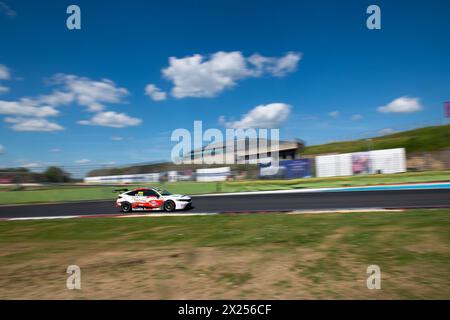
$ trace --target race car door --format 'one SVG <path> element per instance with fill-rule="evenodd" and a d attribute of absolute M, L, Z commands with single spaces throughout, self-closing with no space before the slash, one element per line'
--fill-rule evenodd
<path fill-rule="evenodd" d="M 143 196 L 144 194 L 145 200 L 145 206 L 148 208 L 153 208 L 151 209 L 158 208 L 163 204 L 164 200 L 159 198 L 161 197 L 160 196 L 156 191 L 152 190 L 145 190 Z"/>

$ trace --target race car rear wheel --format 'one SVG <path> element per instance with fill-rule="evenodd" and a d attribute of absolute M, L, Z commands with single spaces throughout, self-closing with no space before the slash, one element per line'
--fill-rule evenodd
<path fill-rule="evenodd" d="M 130 213 L 132 211 L 132 207 L 130 203 L 126 202 L 123 202 L 121 205 L 121 211 L 125 213 Z"/>
<path fill-rule="evenodd" d="M 174 202 L 171 200 L 169 200 L 164 203 L 164 210 L 168 212 L 170 212 L 174 211 L 176 206 Z"/>

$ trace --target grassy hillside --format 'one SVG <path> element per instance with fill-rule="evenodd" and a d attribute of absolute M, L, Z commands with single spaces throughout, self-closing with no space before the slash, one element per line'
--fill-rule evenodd
<path fill-rule="evenodd" d="M 450 125 L 444 125 L 440 126 L 436 126 L 428 127 L 407 131 L 397 133 L 380 137 L 372 138 L 370 144 L 371 149 L 405 148 L 408 153 L 416 152 L 442 150 L 440 149 L 450 148 Z M 361 140 L 339 142 L 313 146 L 306 147 L 302 154 L 307 155 L 311 155 L 329 153 L 342 153 L 364 151 L 368 151 L 368 142 L 366 138 Z"/>

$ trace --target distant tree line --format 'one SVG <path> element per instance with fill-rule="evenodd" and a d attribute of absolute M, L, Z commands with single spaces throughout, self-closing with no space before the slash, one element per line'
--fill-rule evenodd
<path fill-rule="evenodd" d="M 12 168 L 0 169 L 0 180 L 4 183 L 45 183 L 43 182 L 52 183 L 64 183 L 74 181 L 72 180 L 70 174 L 65 171 L 61 168 L 54 166 L 49 166 L 45 171 L 41 173 L 33 172 L 26 168 Z"/>

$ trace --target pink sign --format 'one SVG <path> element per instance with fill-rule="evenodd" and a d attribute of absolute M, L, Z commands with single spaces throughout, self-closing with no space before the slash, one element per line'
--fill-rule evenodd
<path fill-rule="evenodd" d="M 445 102 L 444 105 L 444 113 L 446 118 L 450 118 L 450 102 Z"/>

